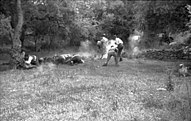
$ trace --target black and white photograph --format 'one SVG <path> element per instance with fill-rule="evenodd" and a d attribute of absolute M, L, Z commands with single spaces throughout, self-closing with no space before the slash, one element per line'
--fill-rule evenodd
<path fill-rule="evenodd" d="M 191 121 L 191 0 L 0 0 L 0 121 Z"/>

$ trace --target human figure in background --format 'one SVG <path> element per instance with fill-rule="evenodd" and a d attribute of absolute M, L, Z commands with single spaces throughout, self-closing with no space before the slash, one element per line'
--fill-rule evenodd
<path fill-rule="evenodd" d="M 103 42 L 107 42 L 108 40 L 108 38 L 106 38 L 106 34 L 103 34 L 101 41 Z"/>

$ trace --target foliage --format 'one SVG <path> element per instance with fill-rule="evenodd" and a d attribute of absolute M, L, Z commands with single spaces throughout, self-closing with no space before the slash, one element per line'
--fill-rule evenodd
<path fill-rule="evenodd" d="M 81 41 L 88 39 L 91 41 L 98 41 L 103 33 L 106 33 L 110 39 L 115 34 L 124 40 L 125 43 L 128 43 L 128 38 L 131 33 L 133 29 L 144 31 L 144 38 L 146 43 L 152 43 L 151 39 L 155 38 L 156 34 L 166 31 L 168 33 L 175 33 L 184 31 L 188 29 L 186 25 L 189 21 L 188 12 L 185 7 L 185 5 L 190 2 L 188 0 L 180 1 L 176 0 L 164 1 L 159 0 L 155 1 L 146 1 L 142 0 L 138 1 L 124 0 L 72 0 L 74 1 L 66 0 L 27 0 L 22 2 L 22 6 L 24 13 L 24 26 L 26 27 L 25 34 L 28 30 L 32 30 L 33 34 L 32 36 L 36 37 L 35 41 L 41 43 L 41 38 L 45 38 L 45 36 L 49 36 L 51 39 L 44 40 L 50 45 L 55 41 L 55 38 L 60 37 L 60 41 L 63 43 L 73 45 L 79 45 Z M 14 0 L 10 0 L 6 1 L 0 0 L 0 14 L 6 17 L 11 16 L 11 25 L 14 29 L 15 18 L 14 13 L 15 9 L 14 4 Z"/>
<path fill-rule="evenodd" d="M 166 1 L 161 1 L 154 3 L 153 1 L 150 5 L 152 9 L 149 10 L 146 17 L 148 28 L 150 31 L 154 31 L 158 30 L 159 32 L 164 31 L 168 32 L 166 33 L 174 32 L 178 32 L 182 31 L 186 29 L 185 25 L 188 20 L 188 13 L 185 7 L 185 1 L 181 2 L 177 1 L 178 2 Z"/>
<path fill-rule="evenodd" d="M 188 14 L 189 20 L 190 21 L 186 24 L 189 28 L 190 30 L 191 28 L 191 5 L 187 5 L 186 7 L 188 11 L 189 15 Z"/>
<path fill-rule="evenodd" d="M 3 15 L 1 15 L 0 18 L 0 34 L 1 36 L 6 35 L 10 36 L 9 35 L 12 30 L 13 31 L 10 23 L 11 19 L 10 21 L 10 17 L 6 17 Z"/>

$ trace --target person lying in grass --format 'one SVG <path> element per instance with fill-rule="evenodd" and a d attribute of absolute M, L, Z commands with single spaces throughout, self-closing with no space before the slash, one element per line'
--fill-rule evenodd
<path fill-rule="evenodd" d="M 39 60 L 37 56 L 36 55 L 32 55 L 26 54 L 26 52 L 22 50 L 21 53 L 21 57 L 22 55 L 23 60 L 17 67 L 17 68 L 28 69 L 37 67 L 39 64 Z"/>
<path fill-rule="evenodd" d="M 65 64 L 74 65 L 84 63 L 84 61 L 81 56 L 74 54 L 64 54 L 60 55 L 57 55 L 53 57 L 54 59 L 53 60 L 54 62 L 52 63 L 59 64 Z"/>
<path fill-rule="evenodd" d="M 51 62 L 57 65 L 62 64 L 74 65 L 84 63 L 84 62 L 83 58 L 79 55 L 73 54 L 63 54 L 61 55 L 55 55 L 52 57 L 48 57 L 40 58 L 40 59 L 43 63 L 50 62 Z"/>

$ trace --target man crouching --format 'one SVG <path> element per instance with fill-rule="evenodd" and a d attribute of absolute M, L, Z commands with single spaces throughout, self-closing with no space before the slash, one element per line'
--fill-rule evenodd
<path fill-rule="evenodd" d="M 115 40 L 117 45 L 118 51 L 118 57 L 120 58 L 119 61 L 120 61 L 124 60 L 122 58 L 122 51 L 124 47 L 123 44 L 123 42 L 120 38 L 115 35 Z"/>
<path fill-rule="evenodd" d="M 118 66 L 119 66 L 118 63 L 118 51 L 119 51 L 117 47 L 111 47 L 111 48 L 108 52 L 108 56 L 106 61 L 103 65 L 103 66 L 107 66 L 109 61 L 113 55 L 115 61 L 115 65 Z"/>

